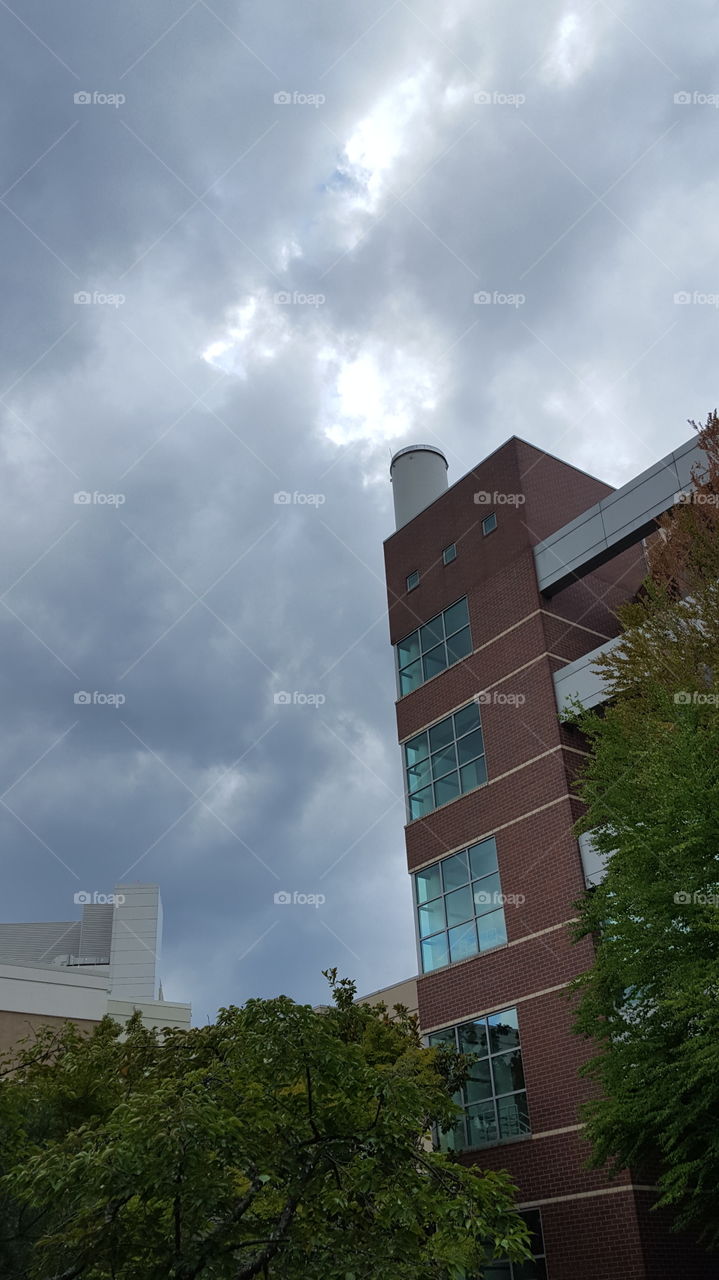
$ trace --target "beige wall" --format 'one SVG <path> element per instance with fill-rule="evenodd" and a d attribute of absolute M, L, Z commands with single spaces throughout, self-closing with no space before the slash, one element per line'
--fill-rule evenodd
<path fill-rule="evenodd" d="M 417 978 L 411 978 L 363 996 L 358 998 L 357 1003 L 366 1004 L 372 1004 L 385 1003 L 390 1013 L 396 1004 L 405 1005 L 411 1013 L 416 1013 L 418 1009 L 417 986 Z"/>
<path fill-rule="evenodd" d="M 3 1011 L 0 1010 L 0 1054 L 15 1046 L 19 1040 L 30 1035 L 42 1026 L 50 1026 L 58 1028 L 66 1024 L 70 1019 L 56 1016 Z M 94 1021 L 83 1019 L 71 1019 L 82 1030 L 90 1031 L 98 1024 Z"/>

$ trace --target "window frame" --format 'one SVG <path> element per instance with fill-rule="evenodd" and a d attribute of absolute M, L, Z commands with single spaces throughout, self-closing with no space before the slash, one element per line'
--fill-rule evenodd
<path fill-rule="evenodd" d="M 482 1102 L 467 1101 L 467 1085 L 462 1090 L 461 1112 L 453 1129 L 441 1136 L 436 1126 L 433 1133 L 434 1149 L 461 1151 L 473 1151 L 528 1139 L 532 1132 L 529 1114 L 526 1083 L 522 1053 L 522 1039 L 517 1006 L 510 1006 L 504 1009 L 461 1022 L 428 1034 L 425 1041 L 430 1048 L 442 1042 L 441 1036 L 446 1038 L 448 1032 L 454 1032 L 454 1047 L 456 1052 L 462 1052 L 460 1034 L 462 1028 L 484 1023 L 484 1032 L 486 1039 L 486 1052 L 476 1056 L 479 1062 L 486 1062 L 489 1066 L 490 1095 Z M 490 1026 L 501 1025 L 500 1018 L 510 1014 L 516 1027 L 518 1042 L 516 1048 L 522 1068 L 523 1088 L 499 1092 L 495 1085 L 493 1060 L 511 1051 L 504 1046 L 492 1051 Z M 519 1133 L 500 1136 L 499 1102 L 520 1096 L 524 1097 L 524 1111 L 527 1116 L 527 1128 Z M 472 1107 L 486 1106 L 490 1102 L 493 1108 L 495 1136 L 494 1140 L 477 1144 L 471 1141 L 468 1123 Z M 465 1142 L 456 1146 L 456 1134 L 461 1125 L 463 1129 Z M 445 1148 L 441 1146 L 442 1139 L 450 1139 Z M 536 1254 L 537 1258 L 543 1258 L 544 1254 Z M 436 1038 L 433 1046 L 432 1036 Z M 504 1259 L 495 1259 L 498 1263 Z M 507 1023 L 513 1025 L 511 1019 Z"/>
<path fill-rule="evenodd" d="M 507 945 L 506 919 L 498 860 L 497 842 L 495 836 L 489 836 L 442 858 L 412 873 L 412 883 L 415 930 L 419 972 L 423 976 L 440 971 Z M 448 916 L 447 897 L 465 889 L 472 894 L 473 914 L 452 924 Z M 488 946 L 482 946 L 479 922 L 502 912 L 502 939 Z M 467 929 L 473 924 L 476 949 L 453 958 L 451 930 Z M 447 958 L 446 963 L 425 968 L 425 950 L 423 945 L 437 939 L 443 940 Z M 464 881 L 447 887 L 446 873 L 442 866 L 463 857 L 468 874 Z M 439 903 L 444 924 L 423 934 L 420 912 L 432 907 Z M 440 892 L 421 901 L 419 887 L 421 876 L 437 871 Z M 474 871 L 471 854 L 494 846 L 487 870 Z M 493 898 L 491 902 L 476 900 L 478 894 L 491 893 Z"/>
<path fill-rule="evenodd" d="M 442 554 L 443 564 L 445 567 L 454 562 L 457 558 L 457 546 L 455 541 L 443 549 Z M 451 555 L 447 556 L 448 551 L 453 553 Z"/>
<path fill-rule="evenodd" d="M 482 530 L 483 536 L 489 536 L 497 527 L 497 515 L 495 510 L 486 516 L 482 521 Z M 492 519 L 494 522 L 489 529 L 485 527 Z"/>
<path fill-rule="evenodd" d="M 407 824 L 425 817 L 430 813 L 488 784 L 488 775 L 486 750 L 479 703 L 474 699 L 449 715 L 435 722 L 402 742 L 404 780 Z M 460 758 L 460 744 L 467 744 L 472 735 L 478 733 L 481 740 L 481 750 L 463 759 Z M 472 706 L 476 711 L 476 722 L 458 734 L 456 720 Z M 462 774 L 473 765 L 484 773 L 482 779 L 466 788 L 462 787 Z M 425 812 L 413 813 L 413 802 L 426 789 L 430 790 L 432 804 Z M 419 740 L 426 735 L 426 753 L 409 764 L 408 749 Z M 444 754 L 448 763 L 450 748 L 454 753 L 454 765 L 435 775 L 434 761 Z M 422 783 L 410 789 L 410 769 L 419 770 L 426 763 L 426 776 Z M 453 775 L 457 782 L 457 793 L 437 802 L 438 787 L 446 790 Z M 438 746 L 432 744 L 432 734 L 438 739 L 438 730 L 451 725 L 451 736 Z M 440 762 L 435 768 L 442 767 Z"/>
<path fill-rule="evenodd" d="M 418 569 L 412 571 L 407 575 L 405 580 L 406 586 L 406 592 L 407 594 L 414 590 L 419 586 L 421 578 L 420 572 Z M 416 575 L 416 581 L 412 582 L 410 586 L 411 579 L 415 578 Z"/>
<path fill-rule="evenodd" d="M 463 595 L 425 622 L 421 623 L 394 644 L 397 693 L 398 701 L 420 688 L 472 654 L 473 644 L 468 597 Z M 425 659 L 437 649 L 441 649 L 445 661 L 442 669 L 425 676 Z M 446 615 L 464 602 L 466 619 L 461 625 L 450 631 L 447 630 Z M 467 633 L 469 646 L 466 652 L 450 661 L 449 647 L 463 632 Z M 410 688 L 403 690 L 402 677 L 418 662 L 422 679 Z M 416 639 L 417 653 L 415 658 L 400 664 L 400 650 L 403 646 L 408 647 Z M 436 635 L 438 628 L 438 623 L 441 630 L 441 640 L 434 639 L 424 648 L 422 632 L 434 628 Z"/>

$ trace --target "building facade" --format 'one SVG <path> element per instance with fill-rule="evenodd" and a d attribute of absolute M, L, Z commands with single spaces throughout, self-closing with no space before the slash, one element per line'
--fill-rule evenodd
<path fill-rule="evenodd" d="M 431 1044 L 445 1040 L 478 1056 L 461 1098 L 462 1114 L 454 1132 L 440 1140 L 472 1162 L 511 1173 L 535 1234 L 535 1262 L 527 1270 L 499 1262 L 488 1276 L 560 1280 L 658 1280 L 675 1273 L 712 1277 L 717 1268 L 689 1242 L 670 1235 L 658 1215 L 649 1212 L 654 1196 L 650 1177 L 628 1170 L 613 1180 L 588 1167 L 579 1110 L 590 1089 L 578 1073 L 589 1049 L 573 1032 L 568 984 L 592 963 L 592 941 L 571 942 L 576 900 L 602 871 L 589 841 L 579 846 L 572 829 L 582 810 L 571 787 L 584 753 L 580 735 L 560 722 L 558 711 L 573 694 L 597 703 L 603 695 L 591 659 L 619 635 L 616 607 L 634 595 L 646 574 L 645 539 L 690 480 L 697 445 L 691 442 L 618 491 L 514 437 L 448 489 L 446 460 L 436 448 L 420 446 L 400 451 L 391 466 L 398 529 L 384 544 L 391 639 L 395 651 L 398 689 L 396 709 L 407 802 L 406 854 L 414 885 L 419 971 L 417 994 L 420 1024 Z"/>
<path fill-rule="evenodd" d="M 159 974 L 162 937 L 162 905 L 158 886 L 149 884 L 117 885 L 111 895 L 76 894 L 76 902 L 82 909 L 78 919 L 59 922 L 0 923 L 0 1052 L 9 1049 L 42 1025 L 58 1026 L 69 1020 L 88 1030 L 107 1014 L 124 1023 L 139 1008 L 146 1025 L 161 1028 L 191 1026 L 191 1006 L 186 1003 L 164 1001 Z"/>

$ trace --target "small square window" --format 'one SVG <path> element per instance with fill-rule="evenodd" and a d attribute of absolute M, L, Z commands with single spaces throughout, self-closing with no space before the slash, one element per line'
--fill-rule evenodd
<path fill-rule="evenodd" d="M 497 520 L 496 513 L 493 512 L 482 521 L 482 530 L 484 537 L 496 529 L 497 525 Z"/>
<path fill-rule="evenodd" d="M 418 570 L 415 570 L 406 577 L 406 588 L 408 592 L 416 588 L 419 584 L 420 578 L 420 574 Z"/>
<path fill-rule="evenodd" d="M 443 550 L 443 562 L 445 566 L 449 564 L 456 559 L 457 553 L 456 543 L 452 543 Z"/>

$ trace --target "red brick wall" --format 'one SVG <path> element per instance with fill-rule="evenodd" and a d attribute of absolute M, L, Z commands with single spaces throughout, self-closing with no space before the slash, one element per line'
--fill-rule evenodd
<path fill-rule="evenodd" d="M 492 700 L 481 706 L 489 784 L 406 826 L 407 863 L 410 871 L 489 834 L 496 834 L 502 893 L 525 896 L 523 904 L 504 906 L 509 944 L 418 979 L 419 1022 L 425 1029 L 456 1023 L 489 1009 L 518 1006 L 532 1133 L 574 1126 L 591 1087 L 577 1072 L 591 1050 L 571 1030 L 572 1012 L 564 991 L 547 991 L 566 984 L 591 964 L 592 941 L 573 944 L 569 925 L 583 887 L 581 862 L 572 826 L 582 809 L 570 786 L 583 757 L 568 748 L 584 746 L 577 732 L 558 725 L 552 673 L 620 632 L 615 608 L 635 593 L 647 571 L 642 547 L 633 547 L 547 601 L 538 593 L 532 546 L 612 491 L 607 486 L 514 437 L 385 543 L 391 643 L 396 642 L 464 595 L 468 596 L 474 654 L 397 703 L 398 739 L 404 740 L 496 684 L 497 692 L 523 695 L 521 707 Z M 629 1192 L 558 1202 L 542 1207 L 550 1280 L 647 1280 L 676 1274 L 668 1268 L 674 1246 L 649 1221 L 644 1200 L 638 1217 L 633 1193 Z M 611 1183 L 604 1172 L 586 1169 L 587 1148 L 578 1130 L 500 1144 L 462 1158 L 491 1169 L 507 1168 L 518 1183 L 521 1201 L 576 1195 L 626 1183 L 628 1173 Z M 476 503 L 474 494 L 519 494 L 525 501 Z M 484 538 L 480 521 L 495 509 L 498 529 Z M 444 567 L 441 550 L 455 541 L 458 559 Z M 407 595 L 405 577 L 419 568 L 420 586 Z"/>

